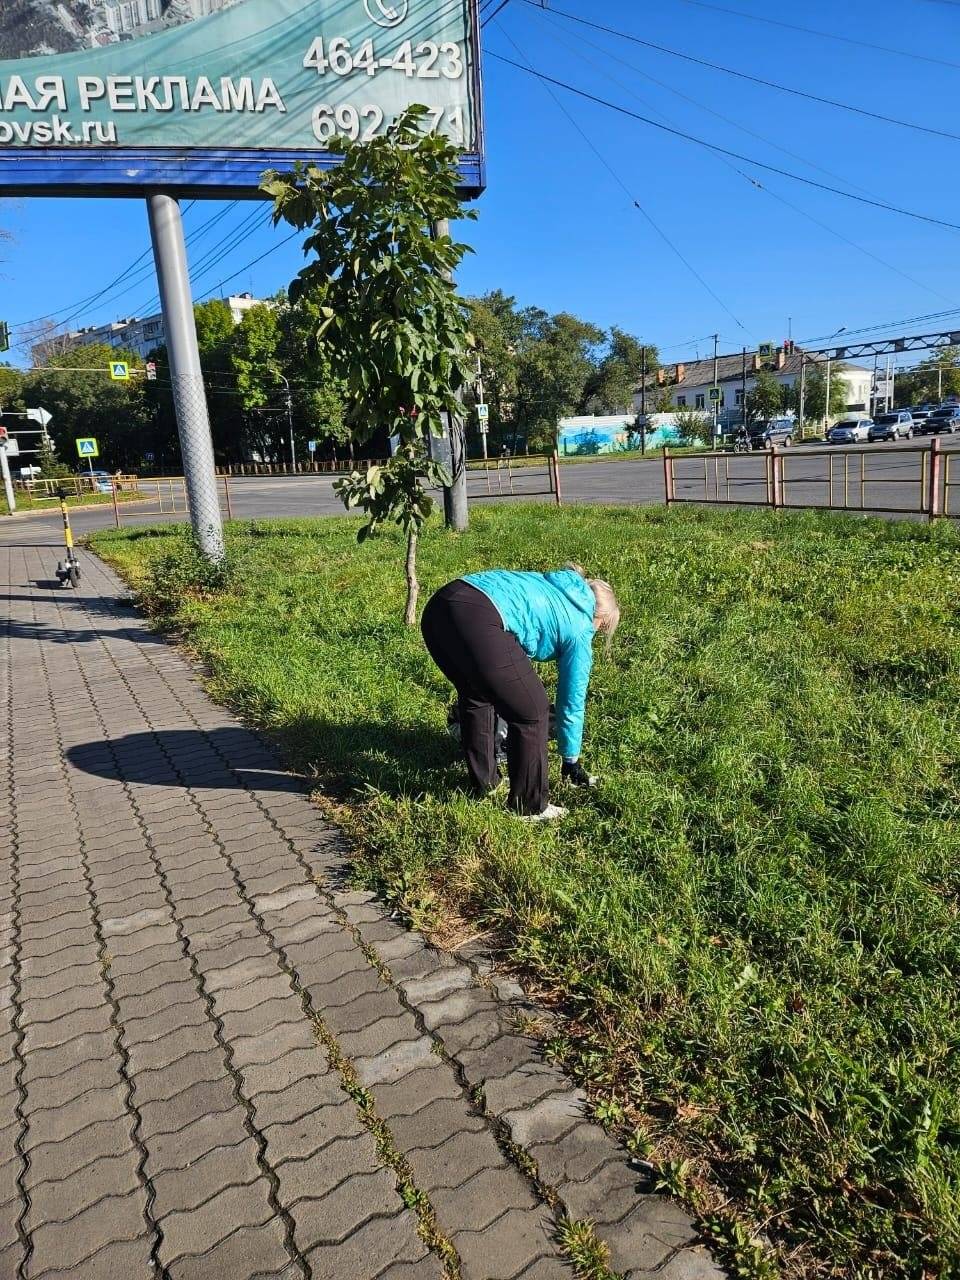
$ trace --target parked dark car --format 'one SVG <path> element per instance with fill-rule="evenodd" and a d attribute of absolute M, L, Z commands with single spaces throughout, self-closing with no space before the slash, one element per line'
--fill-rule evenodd
<path fill-rule="evenodd" d="M 877 416 L 873 423 L 868 430 L 868 439 L 871 443 L 879 441 L 895 441 L 901 438 L 911 439 L 915 431 L 915 423 L 911 412 L 906 410 L 894 410 Z"/>
<path fill-rule="evenodd" d="M 930 434 L 938 434 L 942 433 L 953 434 L 960 429 L 960 406 L 947 406 L 932 413 L 925 424 L 925 433 Z"/>
<path fill-rule="evenodd" d="M 768 420 L 759 420 L 750 424 L 748 428 L 751 446 L 755 450 L 772 448 L 779 445 L 785 448 L 793 445 L 797 427 L 796 420 L 791 418 L 779 418 Z"/>
<path fill-rule="evenodd" d="M 930 416 L 936 406 L 913 406 L 910 410 L 914 423 L 915 434 L 923 434 L 926 423 Z"/>

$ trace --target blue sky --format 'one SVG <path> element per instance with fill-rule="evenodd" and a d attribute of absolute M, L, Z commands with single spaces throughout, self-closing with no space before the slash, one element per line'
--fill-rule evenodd
<path fill-rule="evenodd" d="M 461 273 L 462 289 L 473 294 L 500 287 L 523 302 L 576 313 L 604 327 L 619 325 L 661 346 L 673 361 L 713 350 L 707 335 L 719 330 L 725 351 L 786 337 L 789 316 L 795 340 L 960 307 L 960 233 L 874 209 L 714 155 L 707 150 L 555 89 L 569 117 L 536 79 L 488 56 L 485 64 L 490 188 L 478 205 L 480 220 L 464 229 L 475 250 Z M 832 185 L 960 224 L 960 143 L 788 96 L 582 27 L 522 0 L 513 1 L 484 31 L 486 50 L 532 65 L 554 77 L 723 147 Z M 777 8 L 750 0 L 717 0 L 733 9 L 899 50 L 899 55 L 786 29 L 683 0 L 640 6 L 633 0 L 551 0 L 551 5 L 671 48 L 872 111 L 960 134 L 960 6 L 951 0 L 863 0 Z M 15 236 L 0 252 L 0 318 L 16 323 L 63 309 L 106 284 L 148 245 L 145 210 L 139 201 L 23 199 L 0 204 L 0 220 Z M 264 228 L 238 238 L 237 248 L 213 273 L 198 274 L 195 290 L 275 292 L 298 268 L 295 244 L 226 280 L 283 234 Z M 143 313 L 153 306 L 154 285 L 146 270 L 142 282 L 121 297 L 110 296 L 75 317 L 77 325 Z M 206 235 L 206 245 L 254 211 L 224 205 L 221 229 Z M 212 210 L 200 204 L 186 214 L 187 229 L 199 227 Z M 707 285 L 671 250 L 648 216 Z M 577 130 L 587 132 L 603 162 Z"/>

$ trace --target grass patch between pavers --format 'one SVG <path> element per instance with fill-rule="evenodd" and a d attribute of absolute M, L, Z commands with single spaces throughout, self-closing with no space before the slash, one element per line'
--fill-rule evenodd
<path fill-rule="evenodd" d="M 570 1031 L 555 1048 L 606 1096 L 616 1117 L 652 1116 L 655 1149 L 708 1164 L 751 1216 L 795 1255 L 786 1268 L 806 1275 L 944 1277 L 960 1274 L 960 822 L 960 539 L 953 529 L 805 514 L 514 507 L 475 512 L 470 534 L 457 538 L 432 527 L 422 544 L 425 590 L 489 564 L 541 569 L 575 559 L 619 588 L 625 619 L 610 661 L 598 657 L 588 713 L 586 763 L 603 778 L 597 792 L 566 796 L 573 812 L 564 824 L 531 831 L 490 802 L 471 801 L 444 721 L 450 692 L 414 633 L 402 628 L 401 540 L 391 532 L 358 548 L 354 521 L 243 521 L 227 528 L 232 565 L 225 592 L 186 590 L 178 604 L 162 600 L 168 619 L 209 666 L 213 694 L 279 735 L 293 765 L 316 772 L 357 838 L 357 879 L 397 903 L 416 924 L 443 931 L 453 917 L 492 937 L 563 1009 Z M 183 561 L 185 535 L 170 528 L 98 533 L 92 545 L 136 586 L 148 586 L 150 563 Z"/>

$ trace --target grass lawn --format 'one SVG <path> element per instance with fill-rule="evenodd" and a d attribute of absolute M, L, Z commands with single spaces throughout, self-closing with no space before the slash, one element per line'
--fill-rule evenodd
<path fill-rule="evenodd" d="M 56 498 L 39 498 L 23 491 L 17 491 L 16 496 L 17 513 L 32 511 L 50 511 L 54 513 L 59 512 L 59 504 Z M 86 493 L 81 496 L 68 495 L 67 504 L 68 508 L 112 505 L 113 499 L 111 494 L 93 493 Z M 117 501 L 121 504 L 146 500 L 145 495 L 135 491 L 122 491 L 117 494 Z M 0 497 L 0 515 L 9 515 L 6 505 Z"/>
<path fill-rule="evenodd" d="M 444 720 L 450 692 L 414 632 L 402 629 L 401 541 L 391 533 L 358 548 L 353 521 L 273 521 L 229 527 L 236 584 L 220 597 L 187 592 L 172 619 L 211 667 L 214 694 L 280 735 L 294 764 L 315 770 L 358 836 L 357 874 L 426 928 L 486 930 L 544 994 L 561 1002 L 567 1028 L 549 1047 L 593 1086 L 603 1117 L 664 1163 L 666 1179 L 701 1209 L 715 1236 L 732 1229 L 717 1206 L 716 1186 L 731 1188 L 740 1210 L 775 1237 L 786 1273 L 874 1278 L 960 1276 L 960 539 L 953 529 L 803 514 L 524 507 L 477 510 L 470 533 L 458 539 L 435 528 L 424 539 L 421 566 L 426 591 L 479 566 L 549 567 L 573 558 L 618 586 L 625 620 L 610 660 L 598 659 L 590 696 L 585 761 L 603 780 L 596 792 L 565 797 L 573 812 L 564 824 L 531 831 L 490 802 L 470 801 Z M 168 529 L 98 533 L 93 546 L 159 605 L 183 583 L 184 534 Z M 776 1274 L 745 1260 L 742 1275 Z"/>

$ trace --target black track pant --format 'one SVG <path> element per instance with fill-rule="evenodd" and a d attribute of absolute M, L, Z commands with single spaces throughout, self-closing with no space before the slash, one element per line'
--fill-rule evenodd
<path fill-rule="evenodd" d="M 457 689 L 463 747 L 471 780 L 483 795 L 499 782 L 495 754 L 495 724 L 498 713 L 509 726 L 507 748 L 511 806 L 522 814 L 540 814 L 548 804 L 548 759 L 549 703 L 545 688 L 516 638 L 505 630 L 498 610 L 482 592 L 462 581 L 453 581 L 433 596 L 425 608 L 421 625 L 426 646 L 440 669 Z"/>

